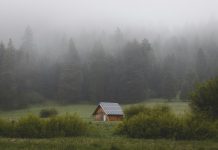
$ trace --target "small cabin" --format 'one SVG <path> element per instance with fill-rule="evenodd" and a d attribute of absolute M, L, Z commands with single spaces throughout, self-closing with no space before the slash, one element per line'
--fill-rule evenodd
<path fill-rule="evenodd" d="M 123 111 L 121 107 L 118 103 L 102 102 L 101 101 L 95 110 L 92 115 L 94 116 L 95 121 L 121 121 L 123 119 L 124 115 Z"/>

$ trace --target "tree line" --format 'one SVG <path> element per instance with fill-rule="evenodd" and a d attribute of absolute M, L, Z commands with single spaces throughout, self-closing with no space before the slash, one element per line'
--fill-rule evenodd
<path fill-rule="evenodd" d="M 36 50 L 31 29 L 28 27 L 25 31 L 23 41 L 19 48 L 15 48 L 12 40 L 10 39 L 7 45 L 1 42 L 0 47 L 0 107 L 6 109 L 24 107 L 29 104 L 40 103 L 49 100 L 64 104 L 86 102 L 95 103 L 101 101 L 113 101 L 123 103 L 132 103 L 145 100 L 151 98 L 165 98 L 170 100 L 177 97 L 184 100 L 188 100 L 189 92 L 192 90 L 196 83 L 207 79 L 217 74 L 217 68 L 215 64 L 216 58 L 213 62 L 206 54 L 207 51 L 200 47 L 190 56 L 188 51 L 185 51 L 187 43 L 172 39 L 169 45 L 174 46 L 174 52 L 168 53 L 161 57 L 158 51 L 158 44 L 145 39 L 141 41 L 135 39 L 131 40 L 126 40 L 119 28 L 116 32 L 114 39 L 109 48 L 113 49 L 113 52 L 109 51 L 104 42 L 100 40 L 96 40 L 91 50 L 82 55 L 73 39 L 66 40 L 60 44 L 61 55 L 56 58 L 50 53 L 39 54 Z M 218 56 L 218 52 L 214 51 L 214 56 Z M 191 57 L 188 59 L 185 57 Z"/>

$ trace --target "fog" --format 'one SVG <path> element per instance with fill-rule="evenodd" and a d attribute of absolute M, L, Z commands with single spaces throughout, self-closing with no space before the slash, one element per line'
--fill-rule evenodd
<path fill-rule="evenodd" d="M 69 34 L 69 36 L 75 36 L 79 33 L 84 31 L 92 32 L 97 30 L 100 31 L 104 30 L 112 32 L 118 27 L 125 31 L 140 30 L 139 32 L 144 29 L 155 30 L 162 28 L 166 28 L 174 31 L 187 26 L 200 26 L 206 24 L 212 20 L 216 20 L 218 16 L 218 1 L 214 0 L 169 0 L 112 0 L 108 1 L 104 0 L 36 0 L 0 0 L 0 16 L 1 20 L 0 39 L 5 41 L 12 37 L 16 42 L 20 41 L 21 37 L 26 26 L 30 26 L 33 29 L 35 36 L 39 38 L 46 35 L 56 32 L 60 34 Z"/>
<path fill-rule="evenodd" d="M 189 100 L 188 96 L 197 83 L 205 81 L 218 75 L 218 1 L 214 0 L 133 0 L 39 0 L 0 0 L 0 108 L 18 108 L 26 106 L 30 104 L 52 101 L 65 104 L 83 102 L 93 103 L 105 100 L 111 100 L 123 103 L 133 103 L 154 98 Z"/>

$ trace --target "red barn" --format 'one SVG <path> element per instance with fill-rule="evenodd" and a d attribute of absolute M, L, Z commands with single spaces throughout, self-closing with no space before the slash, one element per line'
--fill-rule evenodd
<path fill-rule="evenodd" d="M 93 115 L 96 121 L 119 121 L 123 119 L 124 115 L 122 109 L 118 103 L 102 102 L 101 101 L 93 113 Z"/>

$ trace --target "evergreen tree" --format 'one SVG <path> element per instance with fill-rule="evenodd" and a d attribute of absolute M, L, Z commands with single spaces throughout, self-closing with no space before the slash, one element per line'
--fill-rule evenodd
<path fill-rule="evenodd" d="M 151 46 L 147 40 L 143 40 L 142 43 L 138 43 L 135 39 L 135 41 L 131 42 L 128 43 L 125 48 L 122 55 L 123 55 L 123 65 L 124 71 L 121 78 L 122 86 L 122 90 L 120 94 L 121 99 L 133 102 L 134 101 L 144 100 L 146 97 L 147 92 L 148 88 L 148 80 L 149 72 L 151 68 L 150 63 L 151 65 L 150 58 L 150 54 L 149 54 L 152 50 Z"/>
<path fill-rule="evenodd" d="M 92 101 L 98 101 L 106 99 L 106 89 L 108 85 L 108 82 L 110 74 L 108 70 L 107 54 L 105 52 L 102 44 L 100 43 L 102 42 L 96 42 L 90 55 L 88 65 L 88 91 L 89 99 Z"/>
<path fill-rule="evenodd" d="M 60 72 L 60 76 L 58 86 L 58 99 L 63 103 L 70 103 L 77 102 L 82 99 L 81 98 L 82 80 L 83 79 L 82 74 L 80 58 L 77 50 L 72 39 L 69 42 L 69 50 L 66 56 L 65 55 L 65 60 L 61 66 Z"/>
<path fill-rule="evenodd" d="M 31 102 L 36 102 L 35 98 L 31 99 L 30 97 L 41 97 L 40 93 L 39 95 L 40 90 L 42 87 L 42 81 L 40 81 L 40 64 L 36 59 L 37 56 L 35 52 L 34 43 L 33 33 L 30 27 L 27 27 L 24 32 L 24 37 L 23 35 L 22 43 L 17 55 L 17 61 L 16 70 L 18 86 L 18 90 L 22 99 L 25 99 Z"/>
<path fill-rule="evenodd" d="M 162 82 L 160 83 L 161 89 L 161 95 L 163 98 L 167 98 L 169 100 L 176 97 L 178 90 L 178 81 L 175 75 L 175 66 L 176 68 L 175 63 L 176 65 L 175 60 L 175 55 L 170 55 L 166 57 L 163 64 L 162 77 Z"/>
<path fill-rule="evenodd" d="M 197 53 L 196 66 L 196 70 L 199 77 L 200 82 L 201 81 L 206 79 L 207 77 L 207 71 L 208 71 L 207 67 L 208 69 L 207 65 L 207 61 L 204 51 L 200 48 Z"/>
<path fill-rule="evenodd" d="M 1 49 L 1 50 L 3 53 L 1 62 L 0 75 L 0 105 L 4 108 L 11 108 L 18 107 L 19 105 L 19 103 L 16 98 L 17 94 L 17 86 L 15 78 L 15 72 L 14 68 L 15 64 L 15 51 L 12 40 L 10 38 L 6 49 L 4 51 L 4 47 L 2 44 Z"/>
<path fill-rule="evenodd" d="M 21 47 L 21 49 L 28 53 L 32 51 L 34 49 L 33 34 L 32 30 L 29 26 L 25 29 L 24 34 L 22 41 L 23 40 Z"/>
<path fill-rule="evenodd" d="M 181 88 L 180 99 L 184 100 L 188 100 L 191 92 L 192 92 L 195 86 L 196 83 L 197 85 L 197 81 L 198 81 L 196 73 L 190 72 L 185 76 L 185 77 L 182 83 Z"/>

